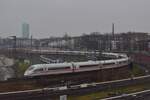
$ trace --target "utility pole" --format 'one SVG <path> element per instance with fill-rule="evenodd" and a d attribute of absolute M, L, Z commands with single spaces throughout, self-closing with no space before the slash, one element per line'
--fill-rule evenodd
<path fill-rule="evenodd" d="M 16 40 L 17 42 L 16 36 L 9 36 L 13 38 L 13 56 L 15 60 L 16 57 Z"/>
<path fill-rule="evenodd" d="M 115 39 L 114 28 L 114 23 L 112 23 L 112 38 L 113 42 Z"/>
<path fill-rule="evenodd" d="M 32 49 L 32 34 L 31 37 L 31 45 L 30 43 L 31 47 L 31 51 Z"/>
<path fill-rule="evenodd" d="M 17 54 L 16 50 L 17 38 L 16 36 L 10 36 L 8 37 L 12 37 L 13 41 L 13 46 L 11 54 L 12 52 L 12 55 L 13 59 L 16 60 Z M 19 77 L 18 76 L 17 72 L 18 74 L 18 69 L 16 64 L 16 62 L 14 67 L 12 67 L 14 71 L 15 75 L 15 77 Z"/>
<path fill-rule="evenodd" d="M 29 53 L 30 57 L 30 63 L 33 63 L 31 62 L 33 58 L 31 53 L 30 55 Z M 32 40 L 33 42 L 32 38 L 32 34 L 31 36 L 31 45 L 30 43 L 31 47 L 31 52 L 32 50 Z"/>

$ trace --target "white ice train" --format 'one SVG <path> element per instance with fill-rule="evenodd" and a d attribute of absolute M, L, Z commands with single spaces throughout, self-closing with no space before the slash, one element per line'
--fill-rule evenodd
<path fill-rule="evenodd" d="M 113 53 L 104 53 L 102 54 L 110 56 L 114 56 L 118 59 L 105 60 L 97 61 L 92 61 L 80 62 L 64 63 L 47 64 L 40 64 L 32 65 L 25 71 L 24 76 L 33 76 L 50 75 L 58 74 L 71 73 L 82 72 L 87 71 L 91 71 L 103 69 L 114 68 L 125 66 L 129 64 L 129 57 L 128 59 L 127 55 L 123 54 Z"/>

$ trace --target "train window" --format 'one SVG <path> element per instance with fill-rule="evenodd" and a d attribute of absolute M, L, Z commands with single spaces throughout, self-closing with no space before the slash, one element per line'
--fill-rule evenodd
<path fill-rule="evenodd" d="M 112 65 L 116 63 L 114 63 L 105 63 L 102 65 Z"/>
<path fill-rule="evenodd" d="M 82 68 L 83 67 L 94 67 L 99 65 L 96 64 L 94 65 L 83 65 L 79 66 Z"/>
<path fill-rule="evenodd" d="M 127 63 L 127 61 L 121 61 L 118 63 L 122 64 L 123 63 Z"/>
<path fill-rule="evenodd" d="M 35 72 L 43 71 L 43 68 L 39 68 L 41 69 L 36 69 Z"/>
<path fill-rule="evenodd" d="M 122 62 L 119 62 L 119 64 L 122 64 Z"/>
<path fill-rule="evenodd" d="M 66 69 L 70 69 L 70 67 L 60 67 L 62 68 L 59 67 L 57 68 L 48 68 L 48 70 L 55 70 Z"/>
<path fill-rule="evenodd" d="M 127 63 L 127 61 L 123 61 L 123 63 Z"/>
<path fill-rule="evenodd" d="M 28 70 L 33 70 L 35 68 L 33 67 L 29 67 Z"/>

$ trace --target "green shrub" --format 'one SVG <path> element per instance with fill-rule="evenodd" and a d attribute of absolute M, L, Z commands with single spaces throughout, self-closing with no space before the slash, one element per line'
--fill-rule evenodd
<path fill-rule="evenodd" d="M 21 77 L 25 74 L 24 73 L 30 65 L 30 63 L 25 61 L 19 60 L 17 61 L 16 62 L 16 73 L 17 77 Z"/>

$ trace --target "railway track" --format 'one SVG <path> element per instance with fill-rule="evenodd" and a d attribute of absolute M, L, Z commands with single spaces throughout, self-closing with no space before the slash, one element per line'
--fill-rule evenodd
<path fill-rule="evenodd" d="M 146 75 L 148 76 L 134 77 L 136 78 L 130 78 L 119 80 L 105 82 L 91 83 L 87 83 L 76 85 L 72 85 L 68 87 L 69 86 L 61 86 L 50 88 L 44 88 L 31 90 L 21 91 L 10 92 L 0 93 L 0 99 L 3 100 L 10 100 L 10 96 L 11 98 L 11 100 L 41 100 L 38 98 L 49 98 L 55 96 L 63 95 L 65 94 L 69 95 L 85 93 L 97 91 L 108 89 L 111 87 L 111 88 L 115 88 L 120 87 L 132 85 L 136 84 L 140 84 L 146 82 L 150 82 L 150 75 Z M 109 99 L 102 99 L 105 100 L 112 100 L 114 98 L 119 98 L 121 97 L 130 96 L 130 93 L 129 95 L 124 95 L 116 97 L 113 97 Z M 140 93 L 145 93 L 150 91 L 148 89 L 147 91 L 135 93 L 131 94 L 132 95 Z"/>

